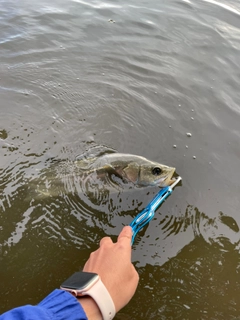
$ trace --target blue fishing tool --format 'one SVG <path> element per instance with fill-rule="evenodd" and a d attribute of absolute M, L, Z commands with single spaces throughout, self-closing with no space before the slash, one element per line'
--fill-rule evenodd
<path fill-rule="evenodd" d="M 162 188 L 156 195 L 152 200 L 146 207 L 146 208 L 141 211 L 133 220 L 130 224 L 132 228 L 133 232 L 132 239 L 132 244 L 133 244 L 136 234 L 148 223 L 153 219 L 156 210 L 163 202 L 172 192 L 174 187 L 180 182 L 181 178 L 180 176 L 179 176 L 172 185 Z"/>

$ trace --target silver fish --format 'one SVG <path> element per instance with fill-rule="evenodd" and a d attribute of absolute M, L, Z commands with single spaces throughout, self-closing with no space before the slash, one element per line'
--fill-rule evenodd
<path fill-rule="evenodd" d="M 74 161 L 67 161 L 65 160 L 55 161 L 47 168 L 42 171 L 38 179 L 32 180 L 29 184 L 29 198 L 43 198 L 73 193 L 86 193 L 90 190 L 104 190 L 104 188 L 112 187 L 114 188 L 119 184 L 129 184 L 137 187 L 152 186 L 166 187 L 176 180 L 172 179 L 175 168 L 151 161 L 143 157 L 135 155 L 118 153 L 110 153 L 97 157 L 83 158 L 79 158 Z"/>
<path fill-rule="evenodd" d="M 119 177 L 126 182 L 130 182 L 138 186 L 151 186 L 156 185 L 160 187 L 164 187 L 169 185 L 175 181 L 172 177 L 175 171 L 175 168 L 171 167 L 155 162 L 149 160 L 143 157 L 135 155 L 118 153 L 114 153 L 110 154 L 107 154 L 97 158 L 91 159 L 92 165 L 90 165 L 91 170 L 87 169 L 88 173 L 95 172 L 100 176 L 102 174 L 114 174 Z M 83 162 L 82 160 L 76 160 L 75 163 L 78 168 L 84 169 Z"/>

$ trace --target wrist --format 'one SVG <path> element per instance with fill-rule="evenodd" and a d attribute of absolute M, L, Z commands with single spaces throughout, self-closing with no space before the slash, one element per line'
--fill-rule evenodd
<path fill-rule="evenodd" d="M 98 274 L 90 272 L 76 272 L 62 283 L 60 287 L 62 289 L 69 292 L 78 298 L 82 298 L 84 296 L 90 296 L 94 301 L 98 307 L 104 320 L 111 320 L 114 318 L 116 311 L 114 303 L 110 294 L 105 286 L 101 280 Z M 88 301 L 90 300 L 85 300 Z"/>
<path fill-rule="evenodd" d="M 100 310 L 94 299 L 89 296 L 84 296 L 76 298 L 84 310 L 87 316 L 88 320 L 103 320 L 103 318 Z"/>

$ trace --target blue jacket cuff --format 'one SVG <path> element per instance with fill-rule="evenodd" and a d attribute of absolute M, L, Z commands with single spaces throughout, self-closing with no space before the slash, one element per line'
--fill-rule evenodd
<path fill-rule="evenodd" d="M 59 320 L 87 320 L 87 317 L 83 309 L 77 299 L 69 293 L 63 290 L 57 289 L 56 289 L 51 293 L 38 304 L 39 307 L 46 309 L 54 316 L 49 318 L 51 319 L 51 318 Z"/>

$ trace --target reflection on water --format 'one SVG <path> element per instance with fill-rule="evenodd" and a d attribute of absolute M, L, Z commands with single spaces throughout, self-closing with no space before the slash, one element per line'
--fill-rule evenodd
<path fill-rule="evenodd" d="M 114 229 L 116 224 L 125 221 L 127 225 L 143 206 L 139 201 L 139 189 L 134 192 L 132 188 L 109 190 L 105 184 L 103 189 L 94 194 L 72 189 L 68 184 L 58 190 L 56 184 L 49 189 L 49 173 L 55 173 L 47 167 L 36 172 L 32 181 L 26 183 L 23 173 L 20 182 L 13 179 L 13 172 L 5 171 L 1 172 L 1 177 L 5 184 L 1 215 L 2 234 L 9 234 L 8 239 L 1 238 L 1 270 L 3 277 L 2 285 L 6 286 L 12 276 L 7 294 L 2 298 L 4 310 L 12 306 L 8 297 L 14 293 L 17 286 L 17 292 L 27 292 L 19 298 L 18 303 L 25 303 L 24 298 L 26 294 L 28 302 L 35 303 L 46 293 L 51 290 L 52 284 L 60 283 L 62 276 L 69 275 L 69 260 L 73 261 L 70 269 L 74 270 L 82 267 L 90 251 L 96 249 L 96 245 L 104 234 L 104 225 Z M 229 315 L 234 316 L 238 314 L 237 302 L 240 289 L 239 274 L 239 251 L 240 235 L 238 222 L 232 217 L 220 212 L 213 218 L 201 212 L 195 207 L 188 205 L 184 214 L 178 215 L 174 214 L 158 215 L 137 237 L 133 249 L 133 258 L 140 275 L 139 288 L 133 302 L 118 315 L 116 319 L 128 318 L 130 313 L 134 319 L 138 319 L 143 315 L 151 319 L 190 319 L 195 316 L 204 319 L 213 319 Z M 29 298 L 28 293 L 34 283 L 37 289 L 34 296 Z M 42 284 L 41 269 L 48 274 L 46 283 Z M 133 304 L 139 305 L 139 301 L 144 301 L 145 309 L 137 308 Z M 33 198 L 32 189 L 38 186 L 42 193 L 37 192 Z M 50 169 L 52 164 L 59 169 L 59 159 L 55 163 L 51 158 Z M 147 199 L 151 198 L 155 190 L 149 188 Z M 81 188 L 86 187 L 83 180 L 76 180 Z M 107 193 L 106 198 L 98 196 L 104 189 Z M 185 239 L 185 243 L 181 241 L 180 246 L 176 244 L 180 238 Z M 174 194 L 181 190 L 182 186 L 175 189 Z M 157 226 L 158 236 L 153 231 Z M 12 184 L 18 186 L 7 189 Z M 18 199 L 22 199 L 20 207 Z M 79 255 L 80 261 L 74 257 Z M 68 165 L 72 162 L 63 162 Z M 17 272 L 14 264 L 18 266 Z M 44 194 L 43 184 L 46 189 Z"/>
<path fill-rule="evenodd" d="M 49 169 L 61 160 L 68 164 L 91 148 L 105 147 L 103 151 L 136 154 L 176 168 L 183 181 L 157 211 L 151 223 L 137 235 L 133 248 L 133 260 L 140 274 L 139 289 L 131 303 L 115 318 L 120 319 L 229 319 L 240 315 L 239 253 L 240 245 L 239 195 L 240 189 L 238 173 L 240 157 L 239 147 L 240 99 L 239 91 L 240 37 L 239 3 L 235 1 L 188 1 L 182 0 L 157 2 L 152 0 L 107 2 L 101 1 L 62 0 L 54 1 L 0 1 L 0 271 L 0 312 L 19 304 L 36 303 L 72 273 L 82 267 L 90 252 L 96 249 L 101 238 L 106 235 L 116 238 L 123 225 L 127 225 L 146 205 L 158 190 L 156 187 L 134 188 L 130 185 L 122 186 L 117 177 L 106 181 L 116 190 L 110 192 L 99 177 L 67 179 L 63 185 L 54 184 L 49 197 Z"/>
<path fill-rule="evenodd" d="M 236 221 L 231 217 L 219 212 L 214 219 L 209 218 L 205 213 L 200 213 L 198 209 L 188 206 L 184 216 L 177 222 L 175 217 L 169 217 L 163 221 L 161 227 L 164 232 L 168 231 L 166 237 L 168 237 L 179 232 L 186 232 L 189 227 L 194 234 L 192 241 L 184 246 L 174 257 L 168 257 L 167 261 L 161 265 L 156 264 L 160 258 L 158 255 L 152 256 L 154 262 L 138 269 L 140 276 L 140 287 L 137 292 L 135 299 L 136 303 L 141 300 L 148 306 L 144 317 L 151 319 L 219 319 L 236 317 L 239 313 L 239 305 L 238 300 L 240 292 L 240 284 L 239 277 L 240 263 L 239 248 L 240 236 L 239 227 Z M 128 306 L 125 310 L 126 314 L 134 314 L 134 319 L 139 319 L 142 315 L 141 311 L 135 309 L 135 307 Z M 157 240 L 162 242 L 162 238 Z"/>
<path fill-rule="evenodd" d="M 96 146 L 74 160 L 49 159 L 43 164 L 35 163 L 21 162 L 10 169 L 1 171 L 2 182 L 4 180 L 1 203 L 2 211 L 2 227 L 6 233 L 8 223 L 15 229 L 7 240 L 2 239 L 3 243 L 10 245 L 18 243 L 24 235 L 27 228 L 34 229 L 36 225 L 46 232 L 51 234 L 51 238 L 59 238 L 79 244 L 81 249 L 82 240 L 76 241 L 77 237 L 73 235 L 73 239 L 66 239 L 73 233 L 65 226 L 63 231 L 61 227 L 63 219 L 62 215 L 70 215 L 75 217 L 79 223 L 83 219 L 91 221 L 95 219 L 103 224 L 111 225 L 111 219 L 117 211 L 117 216 L 123 216 L 128 210 L 137 210 L 140 204 L 139 195 L 144 193 L 152 194 L 158 190 L 158 185 L 153 188 L 159 178 L 152 173 L 152 168 L 158 165 L 165 169 L 166 167 L 138 156 L 115 153 L 112 149 Z M 15 198 L 21 199 L 21 215 L 18 208 L 14 207 L 19 205 Z M 11 220 L 7 219 L 4 224 L 4 217 L 8 217 L 10 213 Z M 11 213 L 15 211 L 15 216 Z M 90 151 L 94 150 L 95 154 Z"/>
<path fill-rule="evenodd" d="M 221 251 L 239 251 L 240 236 L 239 227 L 239 221 L 237 222 L 234 218 L 223 213 L 222 212 L 216 213 L 214 218 L 210 217 L 205 213 L 199 212 L 198 208 L 188 205 L 184 214 L 178 216 L 175 214 L 158 217 L 156 217 L 156 223 L 151 223 L 151 227 L 145 232 L 143 241 L 139 236 L 137 239 L 137 252 L 133 253 L 134 257 L 137 262 L 137 266 L 143 266 L 149 264 L 162 266 L 162 265 L 171 258 L 177 255 L 185 245 L 189 245 L 195 238 L 202 238 L 205 242 Z M 154 228 L 158 228 L 158 237 L 154 231 Z"/>
<path fill-rule="evenodd" d="M 158 266 L 148 265 L 144 268 L 139 269 L 141 281 L 139 290 L 137 292 L 136 301 L 143 301 L 148 306 L 148 310 L 144 316 L 153 319 L 220 319 L 224 318 L 229 319 L 239 314 L 238 299 L 240 291 L 239 270 L 239 252 L 234 250 L 226 251 L 220 251 L 218 246 L 212 246 L 208 244 L 200 237 L 196 237 L 191 243 L 187 245 L 179 252 L 175 258 L 171 259 L 162 266 Z M 141 314 L 129 307 L 126 313 L 134 312 L 137 320 Z"/>

